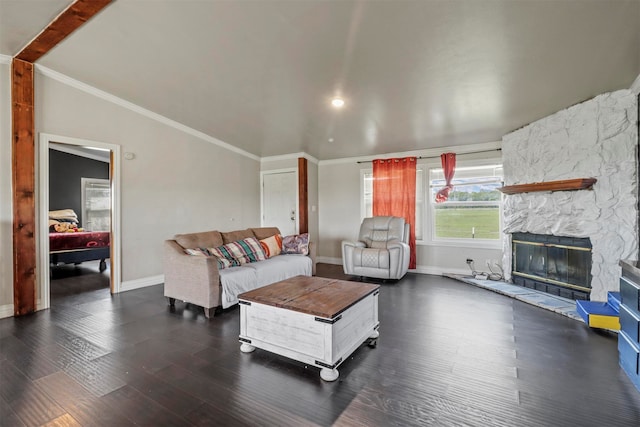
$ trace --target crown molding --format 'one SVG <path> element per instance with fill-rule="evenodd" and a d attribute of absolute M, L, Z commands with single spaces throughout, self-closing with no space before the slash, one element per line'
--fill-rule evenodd
<path fill-rule="evenodd" d="M 263 157 L 260 159 L 261 163 L 293 159 L 297 159 L 301 157 L 305 158 L 309 161 L 315 164 L 319 163 L 318 159 L 304 152 L 297 152 L 299 153 L 294 153 L 282 155 Z"/>
<path fill-rule="evenodd" d="M 69 86 L 107 101 L 122 107 L 156 121 L 210 143 L 249 158 L 256 161 L 260 161 L 260 157 L 190 127 L 118 97 L 72 78 L 68 76 L 41 65 L 35 64 L 36 71 L 45 76 L 53 79 Z"/>
<path fill-rule="evenodd" d="M 319 160 L 319 166 L 351 163 L 366 162 L 381 158 L 407 157 L 411 156 L 422 157 L 437 157 L 446 152 L 453 152 L 459 155 L 483 151 L 489 151 L 501 149 L 502 143 L 501 141 L 489 142 L 464 145 L 445 147 L 440 147 L 402 152 L 386 153 L 370 156 L 354 157 L 326 160 Z"/>
<path fill-rule="evenodd" d="M 1 54 L 0 55 L 0 64 L 11 64 L 12 58 L 12 57 L 7 55 Z"/>

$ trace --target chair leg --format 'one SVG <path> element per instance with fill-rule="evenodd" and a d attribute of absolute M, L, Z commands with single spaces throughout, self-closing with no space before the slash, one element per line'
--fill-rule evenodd
<path fill-rule="evenodd" d="M 168 299 L 169 304 L 171 307 L 175 307 L 175 298 L 168 297 L 167 299 Z"/>

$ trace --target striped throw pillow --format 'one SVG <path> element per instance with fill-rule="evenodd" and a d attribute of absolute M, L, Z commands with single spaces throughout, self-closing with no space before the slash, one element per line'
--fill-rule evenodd
<path fill-rule="evenodd" d="M 196 248 L 194 249 L 185 249 L 184 252 L 189 255 L 193 256 L 204 257 L 215 257 L 218 265 L 218 269 L 223 269 L 238 265 L 240 264 L 234 261 L 235 260 L 230 260 L 224 257 L 217 256 L 217 255 L 212 253 L 210 249 L 202 248 Z"/>
<path fill-rule="evenodd" d="M 279 233 L 275 235 L 259 241 L 262 248 L 267 258 L 271 258 L 271 257 L 279 255 L 281 253 L 282 243 L 282 237 Z"/>
<path fill-rule="evenodd" d="M 255 237 L 245 238 L 245 239 L 229 243 L 216 248 L 210 248 L 208 249 L 211 254 L 220 258 L 225 258 L 233 262 L 234 261 L 240 265 L 252 262 L 261 261 L 266 259 L 266 256 L 260 244 Z"/>

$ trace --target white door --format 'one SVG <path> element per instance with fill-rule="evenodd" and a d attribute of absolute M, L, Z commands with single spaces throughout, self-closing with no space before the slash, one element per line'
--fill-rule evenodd
<path fill-rule="evenodd" d="M 296 234 L 297 230 L 297 175 L 295 171 L 285 172 L 267 173 L 263 174 L 263 207 L 262 226 L 274 226 L 278 227 L 283 236 Z"/>

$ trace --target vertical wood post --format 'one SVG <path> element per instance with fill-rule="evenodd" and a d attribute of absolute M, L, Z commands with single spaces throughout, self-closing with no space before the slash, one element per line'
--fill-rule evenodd
<path fill-rule="evenodd" d="M 14 314 L 17 316 L 34 312 L 36 297 L 36 247 L 35 232 L 36 224 L 35 201 L 35 142 L 34 119 L 34 67 L 32 63 L 18 59 L 12 59 L 12 136 L 13 234 Z"/>
<path fill-rule="evenodd" d="M 34 118 L 34 62 L 44 55 L 65 38 L 107 6 L 113 0 L 76 0 L 56 18 L 33 40 L 16 55 L 12 62 L 12 171 L 13 193 L 13 233 L 14 315 L 17 316 L 34 312 L 36 308 L 36 271 L 37 259 L 36 242 L 35 181 L 35 141 Z"/>
<path fill-rule="evenodd" d="M 307 159 L 302 157 L 298 158 L 298 176 L 299 210 L 299 233 L 308 233 L 308 205 L 307 166 Z"/>

